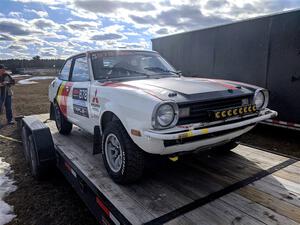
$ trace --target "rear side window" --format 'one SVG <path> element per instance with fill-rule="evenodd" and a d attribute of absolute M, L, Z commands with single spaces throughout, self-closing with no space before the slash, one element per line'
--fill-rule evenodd
<path fill-rule="evenodd" d="M 69 78 L 69 74 L 71 66 L 72 60 L 73 59 L 68 59 L 70 60 L 67 60 L 62 69 L 59 76 L 59 79 L 64 80 L 66 80 L 66 82 Z"/>
<path fill-rule="evenodd" d="M 85 57 L 79 57 L 81 58 L 76 58 L 74 64 L 73 69 L 72 76 L 71 80 L 75 82 L 85 81 L 89 81 L 89 75 L 88 71 L 87 58 Z"/>

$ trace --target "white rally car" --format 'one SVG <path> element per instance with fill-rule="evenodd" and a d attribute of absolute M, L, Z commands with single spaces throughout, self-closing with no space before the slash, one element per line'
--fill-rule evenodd
<path fill-rule="evenodd" d="M 116 182 L 123 183 L 131 182 L 141 177 L 144 167 L 146 153 L 174 156 L 184 152 L 192 152 L 216 147 L 221 150 L 229 150 L 233 148 L 236 138 L 247 132 L 254 127 L 256 123 L 276 116 L 276 112 L 267 108 L 269 96 L 268 90 L 251 85 L 230 81 L 199 78 L 184 77 L 162 58 L 157 52 L 151 51 L 129 50 L 121 50 L 105 51 L 90 51 L 67 59 L 57 78 L 52 82 L 49 88 L 49 97 L 51 104 L 51 118 L 55 119 L 59 133 L 66 134 L 71 133 L 72 123 L 93 134 L 96 127 L 100 128 L 100 136 L 102 144 L 102 152 L 104 163 L 109 174 Z"/>

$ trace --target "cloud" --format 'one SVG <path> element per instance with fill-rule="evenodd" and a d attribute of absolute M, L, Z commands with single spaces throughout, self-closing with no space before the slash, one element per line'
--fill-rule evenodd
<path fill-rule="evenodd" d="M 168 32 L 169 32 L 167 28 L 160 28 L 160 29 L 156 31 L 156 34 L 165 35 L 163 34 L 168 34 Z"/>
<path fill-rule="evenodd" d="M 98 23 L 91 21 L 88 22 L 84 21 L 72 21 L 65 24 L 65 26 L 71 31 L 77 30 L 78 31 L 83 31 L 89 29 L 97 29 L 101 24 L 102 23 Z"/>
<path fill-rule="evenodd" d="M 42 18 L 43 17 L 48 17 L 48 12 L 44 11 L 39 11 L 32 9 L 25 9 L 26 12 L 30 12 L 33 13 Z"/>
<path fill-rule="evenodd" d="M 44 48 L 40 48 L 39 51 L 39 55 L 43 57 L 56 57 L 57 55 L 57 49 L 53 47 L 46 47 Z"/>
<path fill-rule="evenodd" d="M 214 9 L 218 8 L 223 7 L 228 4 L 230 3 L 226 0 L 209 0 L 205 5 L 206 8 L 209 9 Z"/>
<path fill-rule="evenodd" d="M 122 35 L 114 33 L 105 33 L 103 34 L 98 34 L 94 35 L 89 39 L 99 41 L 113 40 L 122 39 L 123 37 Z"/>
<path fill-rule="evenodd" d="M 22 17 L 22 13 L 20 12 L 13 12 L 15 11 L 11 12 L 8 14 L 10 17 L 18 18 L 21 18 Z"/>
<path fill-rule="evenodd" d="M 11 50 L 26 50 L 29 48 L 23 45 L 11 44 L 13 45 L 8 46 L 7 48 Z"/>
<path fill-rule="evenodd" d="M 46 29 L 50 28 L 52 29 L 57 28 L 60 26 L 53 21 L 49 19 L 41 18 L 37 19 L 34 19 L 29 22 L 39 29 Z"/>
<path fill-rule="evenodd" d="M 12 0 L 16 2 L 27 3 L 38 3 L 48 5 L 54 5 L 66 3 L 66 1 L 64 0 Z"/>
<path fill-rule="evenodd" d="M 18 20 L 10 19 L 11 20 L 7 19 L 4 20 L 0 19 L 0 32 L 2 32 L 7 33 L 11 35 L 24 36 L 29 35 L 32 33 L 31 31 L 27 29 L 27 25 L 22 22 L 16 21 Z"/>
<path fill-rule="evenodd" d="M 0 41 L 14 41 L 15 40 L 12 36 L 3 34 L 0 34 Z"/>
<path fill-rule="evenodd" d="M 178 30 L 185 30 L 205 27 L 219 24 L 223 24 L 232 21 L 225 18 L 213 16 L 206 16 L 202 13 L 200 8 L 195 7 L 191 5 L 182 5 L 182 6 L 163 11 L 161 11 L 158 15 L 154 16 L 139 16 L 131 15 L 130 18 L 136 23 L 144 25 L 150 25 L 155 24 L 166 27 L 172 27 Z M 165 29 L 161 31 L 166 31 Z"/>
<path fill-rule="evenodd" d="M 74 3 L 75 6 L 83 9 L 89 11 L 96 13 L 109 13 L 114 12 L 119 9 L 124 9 L 136 11 L 151 11 L 156 9 L 156 8 L 152 3 L 146 2 L 135 2 L 117 1 L 113 1 L 105 0 L 101 1 L 95 0 L 84 0 L 86 1 L 79 0 L 75 0 Z"/>
<path fill-rule="evenodd" d="M 50 43 L 48 43 L 48 42 L 40 38 L 28 36 L 24 37 L 18 37 L 17 40 L 18 43 L 27 45 L 30 44 L 37 46 L 43 46 Z"/>

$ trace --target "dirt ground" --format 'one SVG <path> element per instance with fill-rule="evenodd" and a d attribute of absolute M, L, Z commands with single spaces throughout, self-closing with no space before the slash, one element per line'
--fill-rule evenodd
<path fill-rule="evenodd" d="M 57 170 L 49 180 L 38 182 L 31 177 L 28 167 L 24 161 L 22 144 L 0 138 L 0 156 L 5 158 L 5 161 L 9 163 L 14 171 L 13 178 L 16 182 L 18 189 L 9 195 L 5 200 L 8 204 L 14 206 L 14 211 L 17 216 L 10 224 L 13 225 L 22 224 L 31 225 L 29 224 L 42 225 L 46 224 L 53 225 L 68 224 L 81 225 L 98 224 L 87 208 L 61 174 Z M 252 145 L 295 156 L 300 158 L 300 132 L 293 131 L 261 125 L 259 125 L 249 133 L 242 137 L 241 141 Z M 19 85 L 14 88 L 15 92 L 14 99 L 14 115 L 26 115 L 43 113 L 48 112 L 49 106 L 47 96 L 48 86 L 51 81 L 40 81 L 39 84 L 25 85 Z M 6 126 L 0 130 L 0 134 L 21 140 L 15 124 L 12 126 Z M 1 114 L 0 119 L 2 123 L 6 122 Z"/>

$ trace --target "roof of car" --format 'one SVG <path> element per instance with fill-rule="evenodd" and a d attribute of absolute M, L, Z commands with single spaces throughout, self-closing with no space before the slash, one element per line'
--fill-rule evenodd
<path fill-rule="evenodd" d="M 97 52 L 115 51 L 131 51 L 146 52 L 150 52 L 157 53 L 156 51 L 144 49 L 102 49 L 100 50 L 94 50 L 82 52 L 71 56 L 66 59 L 68 59 L 78 56 L 86 54 L 89 54 Z"/>

